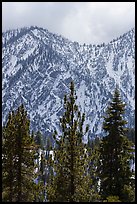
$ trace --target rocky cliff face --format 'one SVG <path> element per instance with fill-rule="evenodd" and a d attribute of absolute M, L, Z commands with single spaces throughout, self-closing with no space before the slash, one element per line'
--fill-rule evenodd
<path fill-rule="evenodd" d="M 80 45 L 79 43 L 70 41 L 60 36 L 54 34 L 45 29 L 36 27 L 30 27 L 15 30 L 11 30 L 3 33 L 2 38 L 3 45 L 2 68 L 2 104 L 3 122 L 6 121 L 7 114 L 11 109 L 15 109 L 23 102 L 27 110 L 31 120 L 31 127 L 34 131 L 41 130 L 46 135 L 51 134 L 55 127 L 59 132 L 59 118 L 62 114 L 63 110 L 63 100 L 64 94 L 68 93 L 70 81 L 74 79 L 75 87 L 78 98 L 77 102 L 82 112 L 85 112 L 86 116 L 86 124 L 89 124 L 91 136 L 101 135 L 103 118 L 102 117 L 115 88 L 118 83 L 121 92 L 122 100 L 127 104 L 125 117 L 128 121 L 128 127 L 134 127 L 135 93 L 135 30 L 133 29 L 107 44 L 95 45 Z"/>

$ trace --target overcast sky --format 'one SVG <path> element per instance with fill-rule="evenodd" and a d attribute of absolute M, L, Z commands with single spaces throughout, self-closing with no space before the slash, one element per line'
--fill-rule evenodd
<path fill-rule="evenodd" d="M 82 44 L 84 43 L 89 44 L 98 44 L 104 42 L 109 42 L 115 38 L 118 37 L 128 31 L 135 26 L 135 2 L 2 2 L 2 27 L 3 31 L 14 28 L 21 28 L 21 27 L 34 25 L 48 29 L 51 32 L 62 35 L 67 38 L 73 41 L 76 41 Z"/>

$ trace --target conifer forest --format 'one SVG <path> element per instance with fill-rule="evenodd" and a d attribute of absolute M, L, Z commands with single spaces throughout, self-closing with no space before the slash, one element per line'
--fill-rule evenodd
<path fill-rule="evenodd" d="M 2 128 L 2 201 L 5 202 L 124 202 L 135 202 L 135 141 L 134 130 L 127 128 L 128 121 L 125 120 L 124 115 L 126 108 L 126 104 L 122 100 L 118 85 L 116 87 L 113 96 L 108 103 L 103 118 L 102 132 L 106 135 L 102 137 L 96 136 L 94 140 L 89 137 L 89 124 L 85 124 L 85 113 L 80 112 L 77 102 L 77 96 L 74 81 L 70 83 L 69 91 L 64 97 L 63 112 L 60 118 L 60 133 L 56 128 L 51 137 L 45 135 L 46 141 L 40 131 L 35 132 L 29 128 L 31 122 L 24 104 L 20 104 L 18 108 L 9 112 L 7 121 Z M 84 137 L 88 135 L 88 139 L 86 143 Z"/>

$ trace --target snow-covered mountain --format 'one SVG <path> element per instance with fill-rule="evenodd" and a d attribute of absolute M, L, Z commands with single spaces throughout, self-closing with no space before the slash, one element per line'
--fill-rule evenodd
<path fill-rule="evenodd" d="M 64 94 L 69 93 L 69 85 L 71 80 L 74 80 L 76 92 L 79 100 L 77 102 L 82 112 L 85 112 L 86 116 L 86 124 L 89 124 L 91 132 L 91 136 L 100 135 L 102 131 L 102 117 L 115 88 L 117 83 L 119 85 L 123 101 L 127 103 L 125 116 L 129 123 L 128 124 L 129 127 L 134 127 L 135 95 L 135 30 L 133 29 L 107 44 L 103 43 L 99 45 L 82 45 L 77 42 L 73 42 L 61 36 L 51 33 L 45 29 L 36 27 L 22 28 L 23 29 L 10 30 L 2 34 L 3 53 L 2 60 L 2 97 L 2 102 L 3 122 L 6 121 L 7 114 L 11 109 L 15 109 L 23 102 L 27 110 L 31 120 L 31 126 L 34 131 L 40 130 L 46 135 L 51 133 L 54 129 L 54 128 L 59 129 L 59 118 L 62 114 L 63 110 L 63 100 Z"/>

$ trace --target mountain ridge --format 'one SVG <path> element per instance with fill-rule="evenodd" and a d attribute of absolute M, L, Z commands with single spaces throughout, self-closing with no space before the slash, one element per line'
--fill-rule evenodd
<path fill-rule="evenodd" d="M 68 93 L 70 80 L 74 80 L 78 97 L 78 103 L 81 109 L 86 115 L 86 123 L 90 124 L 91 135 L 101 135 L 102 117 L 109 100 L 116 85 L 118 83 L 121 92 L 122 98 L 127 104 L 126 118 L 130 121 L 129 126 L 134 126 L 134 114 L 135 106 L 134 102 L 135 96 L 135 47 L 135 39 L 134 41 L 135 33 L 134 28 L 107 44 L 104 43 L 100 45 L 81 45 L 77 42 L 73 42 L 59 35 L 53 34 L 46 29 L 33 26 L 26 30 L 25 28 L 8 31 L 8 34 L 4 32 L 3 35 L 3 54 L 2 58 L 3 68 L 3 81 L 2 79 L 3 87 L 3 103 L 2 107 L 3 115 L 3 121 L 6 121 L 6 116 L 9 110 L 17 108 L 20 103 L 23 102 L 27 108 L 31 121 L 31 128 L 35 130 L 40 129 L 45 135 L 49 135 L 55 128 L 59 130 L 59 118 L 63 111 L 63 98 L 64 94 Z"/>
<path fill-rule="evenodd" d="M 126 35 L 130 32 L 134 32 L 135 34 L 135 28 L 133 27 L 125 32 L 124 34 L 119 35 L 119 36 L 114 38 L 107 43 L 103 42 L 98 44 L 97 42 L 97 44 L 90 42 L 92 43 L 79 43 L 78 41 L 72 40 L 68 40 L 70 39 L 66 37 L 61 34 L 55 33 L 56 32 L 51 32 L 47 29 L 42 27 L 36 26 L 24 26 L 24 27 L 12 29 L 8 29 L 2 32 L 2 35 L 6 35 L 4 34 L 8 33 L 12 31 L 15 32 L 19 30 L 19 31 L 23 29 L 24 31 L 24 29 L 27 30 L 37 29 L 41 29 L 47 32 L 52 35 L 55 35 L 59 37 L 63 38 L 68 41 L 75 43 L 77 43 L 82 46 L 83 46 L 83 44 L 87 45 L 91 45 L 100 46 L 101 44 L 105 44 L 106 45 L 112 42 L 113 40 L 113 42 L 117 40 L 119 38 L 121 38 Z"/>

